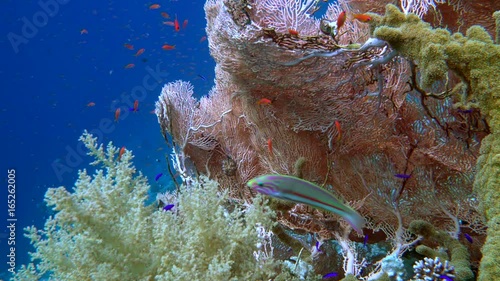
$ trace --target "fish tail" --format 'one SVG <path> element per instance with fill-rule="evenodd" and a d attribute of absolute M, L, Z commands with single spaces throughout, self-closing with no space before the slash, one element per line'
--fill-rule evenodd
<path fill-rule="evenodd" d="M 353 210 L 353 211 L 350 212 L 346 212 L 343 217 L 352 227 L 355 231 L 362 235 L 363 235 L 362 227 L 363 228 L 365 224 L 365 219 L 359 214 Z"/>

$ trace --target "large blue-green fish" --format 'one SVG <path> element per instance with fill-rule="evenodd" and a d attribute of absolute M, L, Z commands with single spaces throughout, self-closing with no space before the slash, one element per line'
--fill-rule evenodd
<path fill-rule="evenodd" d="M 276 174 L 277 175 L 264 175 L 256 177 L 248 182 L 247 186 L 260 193 L 281 199 L 305 204 L 334 213 L 343 217 L 358 233 L 363 234 L 362 229 L 365 223 L 364 217 L 348 206 L 342 203 L 332 194 L 315 184 L 305 180 L 296 177 Z"/>

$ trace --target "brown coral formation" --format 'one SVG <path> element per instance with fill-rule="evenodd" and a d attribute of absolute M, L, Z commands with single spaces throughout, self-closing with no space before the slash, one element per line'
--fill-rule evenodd
<path fill-rule="evenodd" d="M 175 85 L 164 91 L 157 108 L 158 117 L 163 131 L 172 135 L 172 144 L 182 159 L 194 163 L 196 170 L 218 180 L 222 188 L 229 189 L 232 198 L 250 201 L 254 195 L 245 185 L 248 180 L 258 175 L 270 173 L 296 175 L 325 187 L 360 210 L 369 221 L 369 228 L 386 232 L 390 236 L 398 224 L 396 213 L 401 213 L 404 225 L 415 219 L 421 219 L 452 229 L 453 223 L 449 215 L 479 219 L 472 191 L 473 168 L 476 161 L 481 140 L 488 132 L 488 128 L 479 111 L 452 108 L 456 101 L 444 94 L 453 88 L 456 78 L 436 84 L 424 91 L 417 86 L 418 75 L 413 64 L 399 57 L 386 64 L 372 65 L 368 63 L 390 53 L 387 46 L 366 51 L 341 52 L 330 57 L 314 57 L 297 64 L 289 63 L 309 53 L 279 46 L 273 39 L 280 37 L 293 42 L 294 38 L 284 33 L 261 28 L 252 24 L 242 26 L 235 23 L 220 1 L 208 1 L 205 7 L 208 22 L 207 31 L 212 55 L 217 63 L 215 88 L 197 103 L 191 100 L 192 91 L 175 91 Z M 334 222 L 336 217 L 304 206 L 289 204 L 278 204 L 276 208 L 280 222 L 292 229 L 301 229 L 319 234 L 322 238 L 331 238 L 338 227 Z M 366 38 L 367 28 L 360 25 L 360 33 L 343 35 L 339 44 L 346 44 L 353 38 Z M 265 17 L 265 11 L 253 11 L 249 18 L 257 22 L 256 16 Z M 262 98 L 270 100 L 270 104 L 259 104 Z M 177 99 L 185 99 L 191 102 L 183 103 Z"/>

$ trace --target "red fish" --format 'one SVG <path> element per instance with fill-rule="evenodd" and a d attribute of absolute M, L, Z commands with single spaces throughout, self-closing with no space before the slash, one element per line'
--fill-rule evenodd
<path fill-rule="evenodd" d="M 202 36 L 199 41 L 200 43 L 204 42 L 207 38 L 206 36 Z"/>
<path fill-rule="evenodd" d="M 153 4 L 149 6 L 149 8 L 150 10 L 159 9 L 161 6 L 158 4 Z"/>
<path fill-rule="evenodd" d="M 257 105 L 269 105 L 273 102 L 272 101 L 266 98 L 264 98 L 260 99 L 258 102 L 257 100 Z"/>
<path fill-rule="evenodd" d="M 133 50 L 134 48 L 134 46 L 130 44 L 126 43 L 124 43 L 124 47 L 130 50 Z"/>
<path fill-rule="evenodd" d="M 115 122 L 118 122 L 119 120 L 120 115 L 121 111 L 120 107 L 119 109 L 118 107 L 115 112 Z"/>
<path fill-rule="evenodd" d="M 136 100 L 134 102 L 133 108 L 130 108 L 130 111 L 137 112 L 138 110 L 139 102 L 140 101 Z"/>
<path fill-rule="evenodd" d="M 171 50 L 175 49 L 175 45 L 172 45 L 164 44 L 162 47 L 163 50 Z"/>
<path fill-rule="evenodd" d="M 164 18 L 169 19 L 170 18 L 169 14 L 165 12 L 161 12 L 161 16 Z"/>
<path fill-rule="evenodd" d="M 174 26 L 174 22 L 170 21 L 163 21 L 163 24 L 166 25 L 170 26 Z"/>
<path fill-rule="evenodd" d="M 354 19 L 355 19 L 362 22 L 366 23 L 372 20 L 373 19 L 369 16 L 365 14 L 353 14 Z"/>
<path fill-rule="evenodd" d="M 184 29 L 186 29 L 188 22 L 188 21 L 186 18 L 183 22 L 182 27 Z"/>
<path fill-rule="evenodd" d="M 274 156 L 273 153 L 272 140 L 270 137 L 267 141 L 268 150 L 270 155 L 273 156 Z"/>
<path fill-rule="evenodd" d="M 290 35 L 295 36 L 299 36 L 299 32 L 293 29 L 290 29 L 288 30 Z"/>
<path fill-rule="evenodd" d="M 121 158 L 124 153 L 126 148 L 125 147 L 124 145 L 119 151 L 118 161 L 119 160 L 121 160 Z"/>
<path fill-rule="evenodd" d="M 342 11 L 339 15 L 337 19 L 337 30 L 339 30 L 344 24 L 346 20 L 346 12 L 344 11 Z"/>
<path fill-rule="evenodd" d="M 177 18 L 177 14 L 174 21 L 174 27 L 176 32 L 178 32 L 180 30 L 180 26 Z"/>
<path fill-rule="evenodd" d="M 81 36 L 83 34 L 88 34 L 88 30 L 84 28 L 83 29 L 82 28 L 80 32 Z"/>
<path fill-rule="evenodd" d="M 335 124 L 336 128 L 338 132 L 337 141 L 338 142 L 339 142 L 342 136 L 341 126 L 339 121 L 337 120 L 336 119 Z"/>
<path fill-rule="evenodd" d="M 89 102 L 86 106 L 88 107 L 92 107 L 96 105 L 95 104 L 94 102 Z"/>
<path fill-rule="evenodd" d="M 135 64 L 131 63 L 124 66 L 125 69 L 130 69 L 135 67 Z"/>
<path fill-rule="evenodd" d="M 138 56 L 144 53 L 146 51 L 144 50 L 146 49 L 142 48 L 138 50 L 134 56 Z"/>

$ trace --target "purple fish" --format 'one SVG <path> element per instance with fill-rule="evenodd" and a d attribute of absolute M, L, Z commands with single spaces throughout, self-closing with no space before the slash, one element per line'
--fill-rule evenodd
<path fill-rule="evenodd" d="M 440 276 L 439 274 L 439 278 L 447 281 L 454 281 L 454 278 L 447 275 L 445 275 L 441 274 Z"/>
<path fill-rule="evenodd" d="M 174 206 L 174 204 L 169 204 L 163 207 L 163 209 L 164 211 L 168 211 L 172 209 Z"/>
<path fill-rule="evenodd" d="M 155 180 L 156 181 L 160 180 L 159 179 L 163 174 L 164 173 L 160 173 L 156 175 Z"/>
<path fill-rule="evenodd" d="M 365 248 L 367 247 L 368 235 L 365 235 L 363 245 Z"/>
<path fill-rule="evenodd" d="M 473 243 L 473 239 L 472 238 L 469 234 L 465 233 L 463 233 L 464 236 L 468 242 L 472 244 Z"/>
<path fill-rule="evenodd" d="M 129 108 L 129 111 L 132 112 L 139 111 L 139 109 Z"/>
<path fill-rule="evenodd" d="M 328 273 L 324 275 L 323 275 L 322 279 L 327 279 L 331 278 L 336 277 L 339 275 L 337 272 L 332 272 Z"/>
<path fill-rule="evenodd" d="M 409 174 L 395 174 L 394 176 L 398 178 L 405 179 L 407 179 L 411 177 L 411 175 Z"/>

